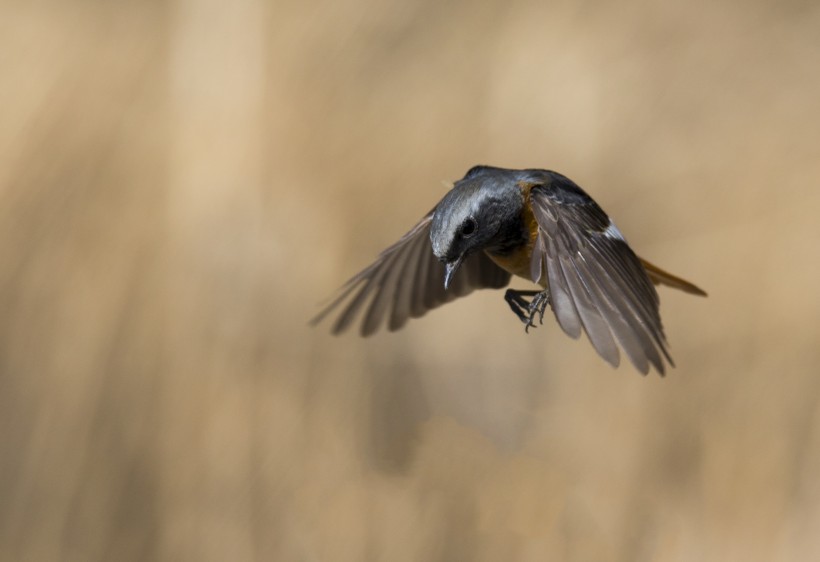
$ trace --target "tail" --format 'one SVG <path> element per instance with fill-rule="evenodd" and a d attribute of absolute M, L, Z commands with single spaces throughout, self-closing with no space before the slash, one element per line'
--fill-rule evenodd
<path fill-rule="evenodd" d="M 692 294 L 702 296 L 707 296 L 707 293 L 693 284 L 669 273 L 641 258 L 641 262 L 650 278 L 654 284 L 663 284 L 683 291 Z"/>

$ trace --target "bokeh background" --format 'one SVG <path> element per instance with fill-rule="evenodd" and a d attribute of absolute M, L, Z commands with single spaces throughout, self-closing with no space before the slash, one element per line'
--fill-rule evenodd
<path fill-rule="evenodd" d="M 295 1 L 195 0 L 131 2 L 3 0 L 0 17 L 0 560 L 278 560 L 282 561 L 805 560 L 820 558 L 820 235 L 820 4 L 800 1 L 582 2 Z M 498 292 L 485 291 L 433 312 L 396 334 L 333 337 L 306 322 L 341 283 L 412 226 L 470 165 L 553 168 L 573 178 L 596 197 L 643 256 L 705 287 L 708 300 L 662 288 L 662 312 L 677 367 L 665 378 L 640 376 L 627 364 L 613 372 L 584 341 L 569 340 L 552 321 L 526 336 Z"/>

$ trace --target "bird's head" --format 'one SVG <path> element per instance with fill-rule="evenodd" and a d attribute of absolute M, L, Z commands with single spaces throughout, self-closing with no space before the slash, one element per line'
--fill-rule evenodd
<path fill-rule="evenodd" d="M 518 221 L 524 200 L 508 170 L 481 166 L 471 169 L 463 179 L 458 181 L 437 206 L 433 215 L 430 234 L 433 251 L 438 260 L 445 264 L 445 289 L 449 286 L 462 261 L 475 252 L 493 248 L 500 232 L 504 231 L 511 221 Z"/>

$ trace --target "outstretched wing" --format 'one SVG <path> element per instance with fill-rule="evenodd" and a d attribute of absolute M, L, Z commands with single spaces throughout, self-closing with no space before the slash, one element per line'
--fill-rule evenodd
<path fill-rule="evenodd" d="M 346 302 L 332 328 L 332 333 L 339 333 L 347 329 L 364 309 L 364 315 L 361 326 L 361 334 L 366 337 L 377 331 L 386 317 L 388 329 L 392 331 L 399 329 L 411 318 L 420 317 L 430 310 L 480 288 L 501 288 L 509 283 L 510 275 L 490 260 L 482 251 L 467 258 L 454 276 L 448 289 L 443 289 L 444 267 L 433 254 L 429 238 L 432 211 L 397 242 L 382 252 L 372 264 L 349 280 L 340 290 L 338 296 L 310 322 L 315 325 Z"/>
<path fill-rule="evenodd" d="M 532 260 L 532 278 L 537 281 L 545 274 L 550 293 L 552 309 L 564 332 L 576 339 L 584 329 L 598 354 L 615 367 L 620 363 L 619 344 L 639 372 L 647 374 L 650 364 L 662 375 L 666 372 L 662 356 L 672 365 L 659 313 L 659 297 L 640 260 L 630 248 L 622 235 L 606 214 L 584 191 L 568 178 L 553 172 L 546 172 L 543 182 L 530 188 L 530 198 L 538 229 Z"/>

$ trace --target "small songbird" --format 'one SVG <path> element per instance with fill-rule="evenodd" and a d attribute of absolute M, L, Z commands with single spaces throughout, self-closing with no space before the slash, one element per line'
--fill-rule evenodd
<path fill-rule="evenodd" d="M 662 284 L 705 297 L 702 289 L 661 269 L 636 256 L 615 224 L 593 199 L 570 179 L 556 172 L 539 169 L 514 170 L 475 165 L 416 226 L 342 287 L 338 296 L 310 322 L 315 325 L 349 298 L 331 330 L 338 334 L 350 326 L 361 311 L 365 310 L 360 333 L 368 337 L 386 321 L 390 332 L 401 328 L 409 318 L 420 317 L 431 309 L 481 288 L 503 289 L 514 274 L 540 286 L 541 290 L 507 290 L 504 299 L 527 330 L 542 320 L 549 303 L 562 330 L 572 338 L 578 338 L 583 330 L 600 356 L 616 368 L 620 361 L 619 345 L 639 372 L 648 374 L 650 363 L 662 376 L 666 370 L 662 356 L 673 366 L 659 314 L 659 298 L 653 284 Z"/>

